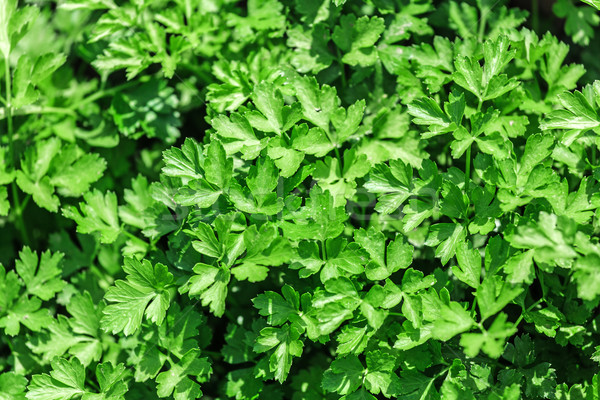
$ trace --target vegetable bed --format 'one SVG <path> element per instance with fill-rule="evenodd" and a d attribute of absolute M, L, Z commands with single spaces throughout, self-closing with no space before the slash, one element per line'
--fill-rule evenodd
<path fill-rule="evenodd" d="M 302 399 L 510 400 L 523 399 L 600 400 L 600 1 L 412 0 L 1 0 L 0 11 L 0 400 Z"/>

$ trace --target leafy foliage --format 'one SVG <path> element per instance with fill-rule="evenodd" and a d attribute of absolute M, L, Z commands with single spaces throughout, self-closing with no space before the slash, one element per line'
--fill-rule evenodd
<path fill-rule="evenodd" d="M 508 1 L 386 0 L 249 0 L 64 0 L 54 4 L 7 0 L 0 3 L 0 125 L 0 226 L 0 400 L 109 400 L 225 398 L 246 399 L 597 399 L 600 388 L 600 270 L 600 73 L 597 1 L 558 0 L 551 7 L 510 8 Z"/>

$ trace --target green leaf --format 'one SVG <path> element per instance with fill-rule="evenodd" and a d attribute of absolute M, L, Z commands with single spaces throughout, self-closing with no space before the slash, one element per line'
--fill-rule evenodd
<path fill-rule="evenodd" d="M 477 249 L 473 249 L 470 242 L 460 242 L 456 249 L 456 256 L 458 264 L 452 267 L 452 272 L 458 279 L 475 289 L 479 288 L 482 265 L 481 262 L 481 256 Z"/>
<path fill-rule="evenodd" d="M 8 59 L 11 51 L 11 37 L 13 32 L 10 30 L 10 26 L 9 21 L 11 20 L 12 16 L 16 9 L 18 4 L 16 0 L 8 0 L 0 5 L 0 49 L 1 50 L 5 61 Z"/>
<path fill-rule="evenodd" d="M 573 93 L 567 92 L 558 95 L 558 102 L 565 110 L 556 110 L 549 113 L 546 118 L 540 124 L 540 129 L 544 130 L 555 129 L 573 129 L 584 130 L 593 129 L 600 126 L 600 117 L 588 100 L 580 91 L 574 91 Z"/>
<path fill-rule="evenodd" d="M 333 114 L 340 104 L 335 88 L 324 84 L 320 87 L 316 79 L 313 77 L 306 76 L 295 80 L 294 83 L 297 97 L 302 107 L 302 113 L 304 118 L 323 130 L 328 133 L 330 128 L 329 124 Z"/>
<path fill-rule="evenodd" d="M 301 116 L 299 103 L 295 103 L 291 106 L 284 105 L 282 94 L 274 85 L 266 82 L 263 82 L 255 86 L 252 96 L 253 102 L 260 113 L 256 112 L 250 112 L 245 115 L 252 126 L 257 129 L 267 133 L 273 132 L 279 135 L 287 131 L 298 122 Z"/>
<path fill-rule="evenodd" d="M 230 272 L 226 269 L 214 267 L 206 264 L 198 263 L 193 268 L 195 275 L 190 278 L 186 284 L 180 290 L 180 292 L 188 292 L 190 296 L 200 296 L 203 306 L 210 306 L 210 310 L 217 316 L 221 316 L 225 311 L 225 301 L 227 296 L 228 286 L 230 279 Z"/>
<path fill-rule="evenodd" d="M 19 374 L 12 372 L 6 372 L 1 374 L 0 375 L 0 400 L 25 400 L 25 391 L 28 380 L 23 376 Z"/>
<path fill-rule="evenodd" d="M 348 325 L 345 326 L 337 337 L 338 345 L 336 352 L 340 355 L 345 355 L 350 353 L 359 354 L 363 352 L 367 345 L 370 338 L 374 333 L 366 324 L 362 327 Z"/>
<path fill-rule="evenodd" d="M 207 156 L 204 165 L 206 180 L 217 187 L 222 189 L 226 188 L 232 176 L 233 162 L 232 158 L 228 158 L 221 143 L 215 140 L 211 142 L 207 149 Z"/>
<path fill-rule="evenodd" d="M 179 100 L 175 94 L 173 88 L 167 85 L 167 81 L 154 78 L 127 91 L 120 91 L 113 97 L 108 111 L 121 134 L 136 139 L 145 135 L 150 138 L 157 138 L 171 145 L 180 135 L 179 126 L 181 125 L 178 108 Z M 132 59 L 129 53 L 129 61 L 138 68 L 145 68 L 144 64 Z M 94 63 L 96 67 L 103 65 L 102 60 L 98 59 Z M 128 46 L 122 42 L 111 45 Z M 115 61 L 114 57 L 111 61 Z"/>
<path fill-rule="evenodd" d="M 98 364 L 95 371 L 96 376 L 101 392 L 98 397 L 108 400 L 118 400 L 128 392 L 128 386 L 126 382 L 129 376 L 129 372 L 126 368 L 124 364 L 120 363 L 115 366 L 110 362 L 103 362 L 105 363 Z"/>
<path fill-rule="evenodd" d="M 429 288 L 434 285 L 436 281 L 434 275 L 429 275 L 425 276 L 423 272 L 412 268 L 408 268 L 405 272 L 402 278 L 402 292 L 407 293 L 415 293 L 423 289 Z"/>
<path fill-rule="evenodd" d="M 340 235 L 344 228 L 344 222 L 349 218 L 343 207 L 335 207 L 334 202 L 334 198 L 327 192 L 324 193 L 319 187 L 313 187 L 310 192 L 310 198 L 306 200 L 306 204 L 300 214 L 294 218 L 294 223 L 283 221 L 281 225 L 285 235 L 290 239 L 294 240 L 303 239 L 317 239 L 323 242 L 327 239 L 334 238 Z"/>
<path fill-rule="evenodd" d="M 181 178 L 185 184 L 190 180 L 200 179 L 204 177 L 204 169 L 205 157 L 203 153 L 201 145 L 197 141 L 192 138 L 186 138 L 184 143 L 181 148 L 173 147 L 163 152 L 163 157 L 164 165 L 161 170 L 164 175 L 168 176 Z"/>
<path fill-rule="evenodd" d="M 426 292 L 422 292 L 419 296 L 423 304 L 423 318 L 428 321 L 432 322 L 431 336 L 438 340 L 447 341 L 458 334 L 469 330 L 475 323 L 469 312 L 463 308 L 460 303 L 449 301 L 447 289 L 442 289 L 439 296 L 434 289 Z"/>
<path fill-rule="evenodd" d="M 454 219 L 462 219 L 466 218 L 467 210 L 467 204 L 465 201 L 465 197 L 460 189 L 453 182 L 446 181 L 443 185 L 443 190 L 442 194 L 443 198 L 440 205 L 440 210 L 442 214 Z"/>
<path fill-rule="evenodd" d="M 392 274 L 400 269 L 407 268 L 412 262 L 413 246 L 405 242 L 401 236 L 397 236 L 395 240 L 391 242 L 386 246 L 386 240 L 384 235 L 371 227 L 367 232 L 363 229 L 355 231 L 354 239 L 359 244 L 369 253 L 371 260 L 366 266 L 366 274 L 368 279 L 373 280 L 382 280 L 387 278 Z"/>
<path fill-rule="evenodd" d="M 590 43 L 590 39 L 594 37 L 594 33 L 600 23 L 600 18 L 593 10 L 585 6 L 583 7 L 578 7 L 570 1 L 560 0 L 553 4 L 552 11 L 561 18 L 566 18 L 565 28 L 565 33 L 569 35 L 575 43 L 586 46 Z M 586 0 L 587 5 L 591 3 Z"/>
<path fill-rule="evenodd" d="M 383 19 L 378 17 L 372 17 L 364 16 L 357 19 L 353 14 L 340 16 L 340 25 L 335 27 L 332 37 L 334 42 L 344 53 L 342 61 L 353 66 L 368 66 L 374 64 L 377 56 L 374 47 L 381 34 L 385 28 Z"/>
<path fill-rule="evenodd" d="M 596 0 L 580 0 L 587 4 L 594 7 L 599 10 L 600 10 L 600 1 Z"/>
<path fill-rule="evenodd" d="M 431 399 L 440 398 L 433 384 L 433 379 L 416 370 L 412 369 L 410 370 L 403 370 L 400 375 L 400 380 L 399 385 L 401 389 L 399 394 L 400 398 L 404 398 L 412 400 Z"/>
<path fill-rule="evenodd" d="M 267 322 L 271 325 L 281 325 L 289 320 L 290 316 L 297 313 L 299 305 L 299 295 L 291 286 L 285 285 L 282 290 L 285 298 L 277 293 L 270 291 L 261 294 L 252 300 L 255 307 L 259 310 L 259 314 L 267 317 Z"/>
<path fill-rule="evenodd" d="M 474 322 L 468 312 L 457 302 L 451 302 L 449 305 L 445 306 L 440 309 L 440 319 L 433 322 L 432 336 L 439 340 L 446 341 L 458 334 L 470 329 Z"/>
<path fill-rule="evenodd" d="M 40 56 L 36 55 L 35 59 L 31 59 L 28 55 L 22 55 L 19 59 L 13 77 L 13 107 L 20 108 L 35 102 L 40 94 L 35 89 L 37 85 L 47 78 L 63 64 L 66 60 L 65 54 L 49 53 Z"/>
<path fill-rule="evenodd" d="M 268 157 L 273 160 L 275 164 L 280 170 L 280 175 L 285 178 L 289 178 L 296 173 L 305 157 L 304 153 L 288 147 L 287 146 L 282 139 L 278 145 L 276 140 L 270 140 L 267 150 Z"/>
<path fill-rule="evenodd" d="M 221 140 L 228 156 L 241 152 L 244 159 L 253 159 L 257 157 L 266 144 L 265 140 L 259 140 L 248 120 L 239 114 L 233 113 L 229 118 L 223 115 L 218 115 L 210 122 Z"/>
<path fill-rule="evenodd" d="M 53 254 L 49 251 L 43 252 L 40 257 L 28 247 L 24 247 L 19 254 L 20 259 L 16 261 L 15 266 L 16 271 L 23 280 L 29 294 L 34 295 L 45 301 L 50 300 L 56 293 L 61 291 L 66 283 L 60 279 L 62 270 L 60 267 L 62 259 L 64 255 L 60 253 Z"/>
<path fill-rule="evenodd" d="M 579 297 L 585 300 L 594 301 L 600 294 L 598 283 L 598 276 L 597 271 L 600 259 L 599 255 L 593 254 L 588 255 L 588 256 L 577 259 L 574 265 L 573 279 L 577 284 L 577 292 Z"/>
<path fill-rule="evenodd" d="M 77 359 L 70 361 L 60 358 L 56 358 L 51 362 L 52 370 L 49 374 L 34 375 L 28 388 L 27 399 L 32 400 L 68 400 L 76 398 L 89 399 L 116 400 L 122 399 L 128 388 L 124 380 L 127 378 L 128 373 L 123 364 L 119 364 L 115 367 L 109 362 L 98 364 L 96 371 L 96 376 L 99 386 L 100 393 L 94 393 L 85 388 L 85 369 Z"/>
<path fill-rule="evenodd" d="M 77 224 L 77 231 L 81 233 L 99 233 L 101 243 L 113 243 L 117 238 L 121 231 L 119 224 L 117 213 L 117 200 L 116 195 L 112 192 L 107 192 L 104 196 L 97 188 L 92 191 L 84 194 L 84 201 L 79 204 L 81 212 L 74 206 L 68 206 L 63 209 L 63 215 L 68 218 L 73 219 Z"/>
<path fill-rule="evenodd" d="M 195 399 L 202 397 L 200 385 L 187 376 L 193 376 L 199 379 L 205 380 L 212 374 L 212 368 L 207 358 L 200 358 L 200 349 L 191 349 L 176 363 L 172 363 L 171 367 L 168 371 L 162 372 L 156 377 L 157 387 L 157 393 L 158 397 L 163 398 L 171 396 L 176 400 Z"/>
<path fill-rule="evenodd" d="M 451 121 L 439 106 L 437 102 L 431 98 L 423 98 L 415 101 L 408 106 L 408 112 L 414 117 L 413 122 L 420 125 L 437 125 L 443 128 L 450 126 Z"/>
<path fill-rule="evenodd" d="M 533 256 L 534 252 L 532 250 L 517 254 L 510 258 L 504 266 L 504 269 L 508 276 L 508 281 L 512 284 L 526 283 L 531 284 L 535 277 L 533 265 Z"/>
<path fill-rule="evenodd" d="M 303 344 L 299 339 L 300 333 L 295 325 L 289 325 L 287 324 L 280 328 L 274 328 L 268 327 L 261 330 L 254 345 L 254 351 L 261 353 L 274 349 L 269 358 L 269 370 L 274 373 L 275 378 L 281 383 L 285 381 L 289 373 L 292 363 L 293 357 L 298 357 L 302 356 Z"/>
<path fill-rule="evenodd" d="M 230 198 L 236 207 L 241 211 L 252 213 L 262 213 L 268 215 L 278 214 L 284 207 L 283 200 L 279 193 L 279 175 L 274 162 L 268 158 L 259 158 L 254 166 L 250 168 L 246 181 L 248 191 L 238 185 L 232 186 L 229 194 Z"/>
<path fill-rule="evenodd" d="M 330 367 L 323 376 L 322 387 L 329 392 L 334 392 L 341 395 L 346 395 L 355 392 L 362 384 L 362 377 L 364 368 L 356 356 L 351 355 L 343 358 L 337 358 L 332 362 Z"/>
<path fill-rule="evenodd" d="M 431 227 L 425 244 L 429 246 L 437 246 L 435 256 L 440 258 L 443 265 L 445 265 L 454 255 L 458 244 L 464 240 L 466 233 L 463 225 L 447 223 L 439 223 Z"/>
<path fill-rule="evenodd" d="M 49 170 L 52 161 L 60 151 L 61 141 L 56 138 L 40 141 L 26 150 L 23 162 L 21 168 L 23 169 L 17 172 L 16 181 L 20 188 L 25 192 L 31 194 L 36 204 L 50 211 L 56 212 L 60 203 L 54 193 L 55 189 L 51 183 L 50 178 L 47 174 Z"/>
<path fill-rule="evenodd" d="M 410 196 L 412 192 L 413 169 L 399 160 L 393 160 L 389 162 L 389 166 L 384 164 L 380 164 L 373 167 L 364 186 L 370 193 L 375 193 L 379 195 L 376 207 L 376 211 L 386 214 L 390 214 L 397 210 Z"/>
<path fill-rule="evenodd" d="M 456 71 L 453 76 L 455 82 L 459 85 L 472 93 L 481 101 L 483 101 L 483 96 L 484 88 L 482 85 L 483 70 L 478 61 L 468 57 L 459 57 L 454 62 L 454 64 Z"/>
<path fill-rule="evenodd" d="M 27 399 L 32 400 L 67 400 L 84 395 L 87 392 L 85 388 L 85 371 L 83 365 L 76 359 L 69 361 L 61 358 L 57 358 L 51 362 L 52 369 L 49 374 L 34 375 L 28 387 Z"/>
<path fill-rule="evenodd" d="M 36 297 L 32 298 L 28 298 L 23 295 L 7 312 L 0 320 L 0 327 L 5 328 L 5 333 L 11 336 L 15 336 L 19 334 L 21 324 L 33 331 L 38 332 L 50 324 L 52 319 L 47 309 L 41 307 L 42 303 L 40 299 Z"/>
<path fill-rule="evenodd" d="M 332 151 L 335 147 L 329 138 L 325 130 L 318 128 L 310 128 L 305 124 L 295 126 L 292 132 L 292 145 L 294 149 L 307 154 L 311 154 L 318 157 L 322 157 Z M 327 126 L 330 122 L 326 122 Z"/>
<path fill-rule="evenodd" d="M 499 358 L 503 354 L 507 339 L 516 332 L 516 327 L 512 324 L 507 322 L 507 314 L 500 313 L 489 328 L 483 333 L 465 333 L 461 335 L 460 343 L 465 349 L 465 353 L 470 357 L 475 357 L 482 351 L 489 356 L 495 359 Z"/>
<path fill-rule="evenodd" d="M 477 289 L 476 296 L 482 320 L 484 320 L 497 313 L 503 309 L 507 304 L 514 300 L 517 296 L 523 292 L 523 288 L 519 286 L 514 286 L 508 282 L 503 282 L 501 278 L 497 276 L 488 276 Z"/>
<path fill-rule="evenodd" d="M 141 326 L 143 317 L 158 325 L 162 324 L 170 304 L 172 294 L 168 289 L 173 279 L 173 275 L 169 273 L 167 267 L 159 263 L 153 267 L 150 261 L 146 260 L 140 261 L 134 258 L 125 258 L 123 269 L 127 274 L 126 280 L 117 280 L 114 286 L 110 287 L 105 296 L 106 301 L 111 303 L 103 311 L 104 315 L 101 321 L 102 328 L 108 332 L 116 333 L 122 332 L 126 335 L 130 335 L 136 332 Z"/>

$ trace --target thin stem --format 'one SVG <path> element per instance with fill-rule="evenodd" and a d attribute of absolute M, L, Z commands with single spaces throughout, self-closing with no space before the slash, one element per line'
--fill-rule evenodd
<path fill-rule="evenodd" d="M 9 159 L 10 165 L 15 166 L 14 159 L 13 130 L 12 111 L 12 96 L 11 77 L 9 61 L 8 56 L 5 60 L 5 67 L 6 101 L 6 111 L 7 129 L 7 133 L 9 137 Z"/>
<path fill-rule="evenodd" d="M 524 311 L 519 317 L 515 323 L 514 325 L 517 327 L 524 317 L 524 313 L 530 311 L 538 305 L 545 299 L 541 298 L 531 305 L 526 309 Z"/>
<path fill-rule="evenodd" d="M 425 389 L 421 398 L 425 398 L 426 394 L 428 397 L 428 394 L 435 381 L 440 377 L 445 374 L 449 371 L 449 367 L 447 367 L 431 378 Z"/>
<path fill-rule="evenodd" d="M 31 198 L 31 195 L 28 194 L 25 198 L 21 204 L 20 208 L 21 214 L 24 211 L 28 203 Z"/>
<path fill-rule="evenodd" d="M 286 140 L 286 144 L 290 145 L 292 141 L 290 135 L 285 131 L 282 132 L 282 133 L 285 140 Z"/>
<path fill-rule="evenodd" d="M 471 160 L 471 149 L 472 145 L 469 145 L 469 146 L 466 151 L 466 158 L 465 179 L 465 190 L 468 190 L 470 181 Z"/>
<path fill-rule="evenodd" d="M 473 314 L 474 315 L 476 314 L 477 302 L 477 297 L 475 296 L 474 298 L 473 305 L 471 309 L 471 311 Z"/>
<path fill-rule="evenodd" d="M 325 262 L 328 258 L 326 246 L 326 244 L 325 240 L 321 240 L 322 254 L 323 259 Z"/>
<path fill-rule="evenodd" d="M 11 114 L 14 116 L 22 115 L 41 114 L 66 114 L 72 116 L 77 116 L 77 114 L 74 110 L 70 108 L 57 107 L 41 106 L 37 106 L 33 105 L 23 107 L 16 110 Z M 0 110 L 0 119 L 8 118 L 7 117 L 6 107 L 5 109 Z"/>
<path fill-rule="evenodd" d="M 6 110 L 7 132 L 9 139 L 9 163 L 14 169 L 15 165 L 13 135 L 12 104 L 12 96 L 11 75 L 9 62 L 9 58 L 5 57 L 5 74 L 6 96 Z M 13 180 L 11 187 L 13 198 L 13 205 L 16 215 L 16 226 L 20 233 L 22 240 L 25 245 L 29 245 L 30 242 L 28 233 L 24 223 L 23 216 L 24 205 L 20 204 L 19 198 L 17 190 L 17 186 Z"/>
<path fill-rule="evenodd" d="M 123 225 L 121 228 L 121 232 L 126 236 L 135 241 L 137 240 L 138 241 L 144 243 L 149 250 L 150 250 L 150 244 L 144 240 L 136 236 L 124 229 Z"/>
<path fill-rule="evenodd" d="M 484 7 L 481 11 L 481 15 L 479 20 L 478 39 L 479 42 L 483 42 L 485 31 L 486 23 L 488 15 L 488 9 Z"/>
<path fill-rule="evenodd" d="M 341 53 L 338 47 L 336 47 L 336 50 L 337 60 L 340 66 L 341 75 L 342 87 L 345 88 L 347 87 L 347 82 L 345 73 L 344 62 L 343 64 Z"/>
<path fill-rule="evenodd" d="M 109 89 L 104 89 L 97 92 L 83 99 L 72 106 L 71 108 L 76 108 L 80 106 L 94 101 L 103 97 L 109 96 L 128 88 L 136 85 L 141 82 L 145 82 L 150 78 L 145 76 L 137 80 L 129 81 L 120 85 L 115 86 Z"/>

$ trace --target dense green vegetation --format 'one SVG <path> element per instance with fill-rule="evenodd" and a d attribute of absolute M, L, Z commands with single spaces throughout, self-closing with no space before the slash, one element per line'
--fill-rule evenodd
<path fill-rule="evenodd" d="M 63 0 L 56 2 L 0 0 L 0 400 L 298 399 L 517 399 L 600 400 L 600 42 L 598 0 L 545 2 L 394 0 Z"/>

